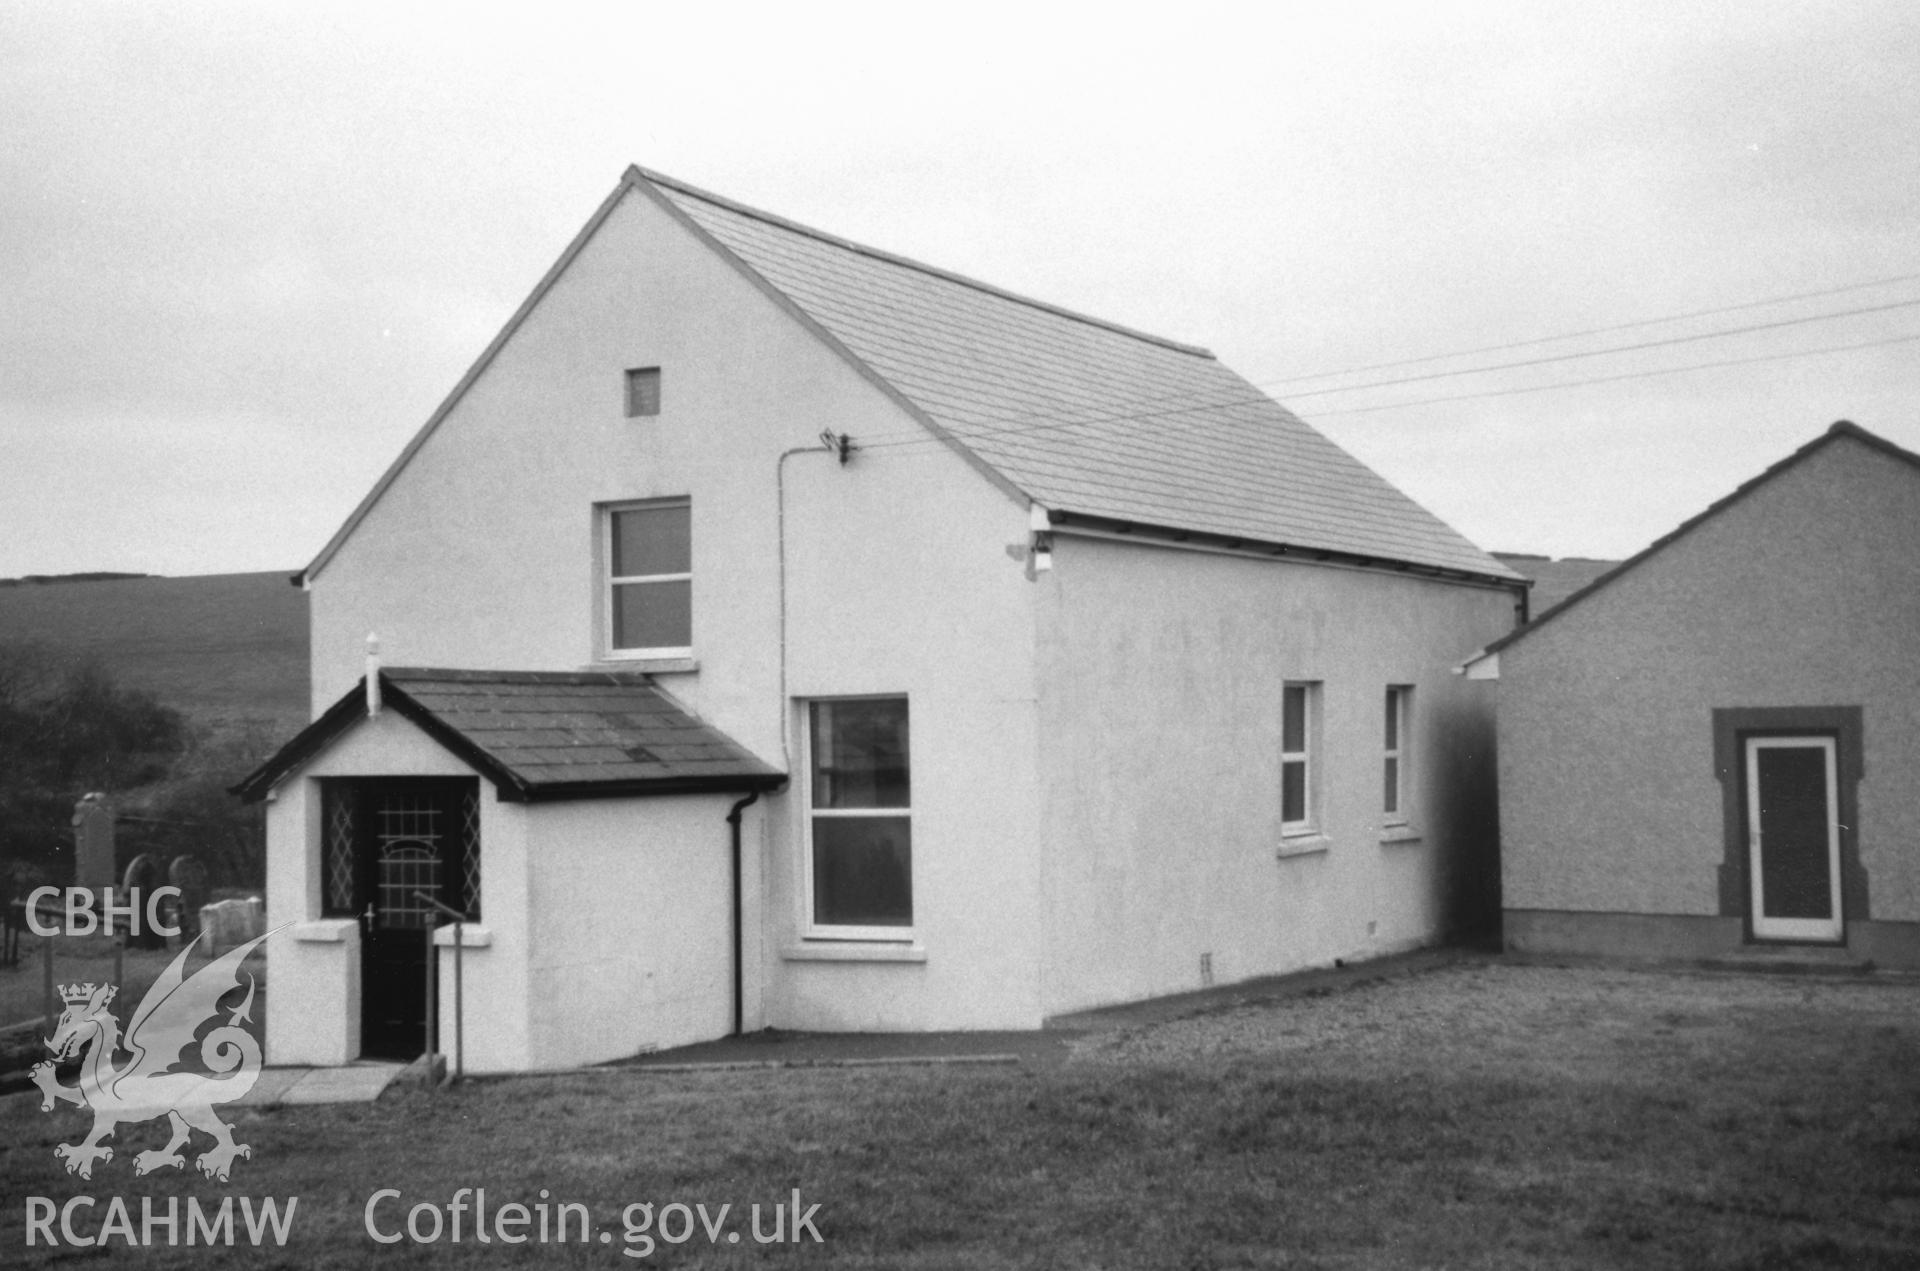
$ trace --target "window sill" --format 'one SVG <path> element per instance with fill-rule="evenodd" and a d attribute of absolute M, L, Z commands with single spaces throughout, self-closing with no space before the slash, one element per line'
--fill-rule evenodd
<path fill-rule="evenodd" d="M 492 944 L 492 934 L 490 929 L 474 922 L 459 923 L 461 948 L 487 948 Z M 454 943 L 454 924 L 450 922 L 434 930 L 434 944 L 438 947 L 451 947 Z"/>
<path fill-rule="evenodd" d="M 623 672 L 636 672 L 650 674 L 683 673 L 698 672 L 699 661 L 691 656 L 678 657 L 608 657 L 593 663 L 590 669 Z"/>
<path fill-rule="evenodd" d="M 917 943 L 835 941 L 808 941 L 785 947 L 780 956 L 788 961 L 925 963 L 927 958 L 926 948 Z"/>
<path fill-rule="evenodd" d="M 360 921 L 356 918 L 332 918 L 293 923 L 291 934 L 295 941 L 301 943 L 338 944 L 346 943 L 348 931 L 357 931 Z"/>
<path fill-rule="evenodd" d="M 1412 845 L 1421 843 L 1424 837 L 1420 831 L 1406 824 L 1386 826 L 1382 831 L 1379 840 L 1382 845 Z"/>
<path fill-rule="evenodd" d="M 1285 835 L 1276 849 L 1276 856 L 1282 859 L 1292 857 L 1326 853 L 1332 845 L 1332 838 L 1322 833 L 1314 832 Z"/>

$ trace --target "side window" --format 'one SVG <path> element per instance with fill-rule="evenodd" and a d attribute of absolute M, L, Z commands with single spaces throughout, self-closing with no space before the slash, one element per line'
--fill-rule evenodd
<path fill-rule="evenodd" d="M 691 562 L 690 503 L 685 499 L 613 506 L 603 510 L 604 558 L 606 565 L 606 649 L 612 657 L 691 656 Z"/>
<path fill-rule="evenodd" d="M 1407 808 L 1409 783 L 1410 733 L 1413 690 L 1411 686 L 1393 685 L 1385 690 L 1383 788 L 1384 823 L 1388 825 L 1405 825 L 1408 819 Z"/>
<path fill-rule="evenodd" d="M 350 917 L 358 914 L 359 887 L 358 810 L 355 790 L 349 782 L 337 779 L 323 779 L 320 783 L 322 814 L 322 894 L 321 915 L 328 917 Z"/>
<path fill-rule="evenodd" d="M 1286 835 L 1307 834 L 1317 830 L 1320 812 L 1318 805 L 1319 771 L 1318 739 L 1320 706 L 1320 685 L 1316 682 L 1290 682 L 1283 685 L 1281 756 L 1282 833 Z"/>
<path fill-rule="evenodd" d="M 807 928 L 812 936 L 861 939 L 907 939 L 913 923 L 910 748 L 906 698 L 821 699 L 808 706 L 806 832 Z"/>

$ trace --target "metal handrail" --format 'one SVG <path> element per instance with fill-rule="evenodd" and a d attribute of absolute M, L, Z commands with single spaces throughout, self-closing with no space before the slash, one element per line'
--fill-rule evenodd
<path fill-rule="evenodd" d="M 460 1081 L 464 1075 L 464 1026 L 462 955 L 463 946 L 462 927 L 468 920 L 465 914 L 416 889 L 413 896 L 452 919 L 455 981 L 455 1068 L 448 1081 Z M 435 928 L 429 928 L 427 937 L 429 944 L 427 1009 L 430 1038 L 435 1024 L 435 991 L 437 987 L 436 960 L 432 955 Z M 431 1051 L 429 1051 L 428 1068 L 429 1089 L 433 1086 L 431 1075 Z"/>

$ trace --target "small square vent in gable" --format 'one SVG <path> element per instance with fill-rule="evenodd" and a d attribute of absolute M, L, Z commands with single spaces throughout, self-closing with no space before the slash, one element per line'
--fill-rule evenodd
<path fill-rule="evenodd" d="M 631 417 L 659 416 L 661 401 L 661 373 L 659 367 L 630 368 L 626 372 L 626 416 Z"/>

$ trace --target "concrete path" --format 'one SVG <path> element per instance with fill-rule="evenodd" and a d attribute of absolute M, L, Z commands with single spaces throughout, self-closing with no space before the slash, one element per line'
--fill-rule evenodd
<path fill-rule="evenodd" d="M 328 1068 L 297 1067 L 265 1068 L 248 1094 L 236 1102 L 239 1106 L 268 1106 L 373 1102 L 404 1069 L 402 1064 L 362 1061 L 342 1067 Z"/>
<path fill-rule="evenodd" d="M 1030 1031 L 826 1034 L 768 1030 L 640 1056 L 601 1066 L 599 1071 L 644 1070 L 675 1072 L 694 1070 L 806 1067 L 848 1067 L 909 1064 L 1054 1063 L 1065 1061 L 1075 1038 L 1091 1032 L 1140 1027 L 1180 1018 L 1300 996 L 1316 996 L 1361 984 L 1423 973 L 1478 955 L 1454 949 L 1428 949 L 1364 962 L 1271 977 L 1056 1017 L 1043 1029 Z"/>
<path fill-rule="evenodd" d="M 876 1066 L 910 1064 L 976 1064 L 1051 1063 L 1063 1059 L 1074 1032 L 1054 1031 L 825 1034 L 768 1030 L 639 1056 L 607 1067 L 676 1071 L 695 1069 Z"/>
<path fill-rule="evenodd" d="M 1498 957 L 1485 951 L 1450 946 L 1425 948 L 1356 962 L 1336 961 L 1335 965 L 1286 973 L 1052 1017 L 1046 1028 L 1090 1032 L 1140 1027 L 1193 1016 L 1268 1004 L 1295 997 L 1318 997 L 1364 985 L 1427 973 L 1464 962 Z"/>

